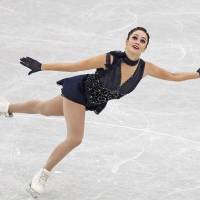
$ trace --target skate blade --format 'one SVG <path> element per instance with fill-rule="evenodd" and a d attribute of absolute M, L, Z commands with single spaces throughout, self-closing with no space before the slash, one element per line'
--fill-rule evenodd
<path fill-rule="evenodd" d="M 35 199 L 37 199 L 40 195 L 41 194 L 37 192 L 31 188 L 31 184 L 29 184 L 29 187 L 25 190 Z"/>

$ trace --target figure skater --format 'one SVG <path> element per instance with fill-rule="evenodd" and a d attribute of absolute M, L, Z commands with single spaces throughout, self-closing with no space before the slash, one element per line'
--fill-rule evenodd
<path fill-rule="evenodd" d="M 42 64 L 36 60 L 29 57 L 20 58 L 20 63 L 31 70 L 28 74 L 31 74 L 40 71 L 53 71 L 74 72 L 86 70 L 95 69 L 95 73 L 78 75 L 60 80 L 56 83 L 62 87 L 61 94 L 47 101 L 37 100 L 32 100 L 21 103 L 0 102 L 0 113 L 11 117 L 13 113 L 20 113 L 39 114 L 47 116 L 64 116 L 67 127 L 67 136 L 53 151 L 44 165 L 33 177 L 29 190 L 34 197 L 38 197 L 44 191 L 47 180 L 53 168 L 71 151 L 76 147 L 81 144 L 84 134 L 85 112 L 86 110 L 94 111 L 97 115 L 104 109 L 108 101 L 112 99 L 118 99 L 126 95 L 134 90 L 142 78 L 143 78 L 147 75 L 170 81 L 181 81 L 200 78 L 200 68 L 195 72 L 186 72 L 172 73 L 149 62 L 143 60 L 140 56 L 146 49 L 148 45 L 150 37 L 146 29 L 142 27 L 136 27 L 129 32 L 125 43 L 125 51 L 112 51 L 87 59 L 78 62 L 68 63 Z"/>

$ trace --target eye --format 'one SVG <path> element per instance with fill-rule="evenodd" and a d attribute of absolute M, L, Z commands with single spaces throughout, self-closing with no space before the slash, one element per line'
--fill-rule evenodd
<path fill-rule="evenodd" d="M 139 41 L 143 44 L 145 44 L 147 42 L 143 39 L 142 39 Z"/>
<path fill-rule="evenodd" d="M 133 40 L 137 40 L 137 37 L 135 36 L 132 37 Z"/>

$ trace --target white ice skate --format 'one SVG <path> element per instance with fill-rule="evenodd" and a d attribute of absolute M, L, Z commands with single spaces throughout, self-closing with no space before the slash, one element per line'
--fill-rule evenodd
<path fill-rule="evenodd" d="M 32 181 L 27 190 L 27 191 L 33 198 L 37 198 L 43 193 L 44 193 L 46 183 L 48 178 L 49 178 L 50 174 L 50 172 L 45 169 L 41 169 L 38 173 L 36 173 L 32 180 Z"/>
<path fill-rule="evenodd" d="M 9 107 L 9 103 L 10 104 L 6 99 L 2 98 L 0 98 L 0 115 L 4 115 L 6 117 L 12 117 L 13 115 L 13 113 L 11 113 L 8 111 Z"/>

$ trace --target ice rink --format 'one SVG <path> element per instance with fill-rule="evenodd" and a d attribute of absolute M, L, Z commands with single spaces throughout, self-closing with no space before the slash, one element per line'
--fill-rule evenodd
<path fill-rule="evenodd" d="M 177 82 L 166 81 L 147 76 L 140 83 L 134 91 L 120 100 L 111 100 L 99 116 L 90 111 L 86 112 L 85 136 L 82 144 L 68 155 L 54 170 L 48 182 L 45 194 L 39 198 L 45 200 L 198 200 L 200 196 L 200 79 Z M 100 1 L 92 0 L 61 0 L 57 1 L 45 0 L 30 0 L 24 1 L 0 0 L 0 96 L 5 98 L 14 103 L 34 99 L 48 99 L 60 94 L 61 87 L 56 85 L 56 81 L 65 77 L 69 77 L 79 74 L 92 73 L 96 70 L 76 72 L 41 72 L 28 76 L 28 70 L 19 64 L 19 57 L 30 56 L 44 63 L 77 61 L 113 50 L 123 50 L 128 31 L 136 26 L 144 26 L 150 34 L 150 43 L 142 58 L 172 72 L 192 72 L 197 70 L 200 66 L 200 0 L 169 1 L 165 0 L 133 1 L 104 0 Z M 0 200 L 25 200 L 30 198 L 25 189 L 34 174 L 41 168 L 56 145 L 66 137 L 66 125 L 63 117 L 47 117 L 39 115 L 21 114 L 15 114 L 13 118 L 0 117 Z"/>

